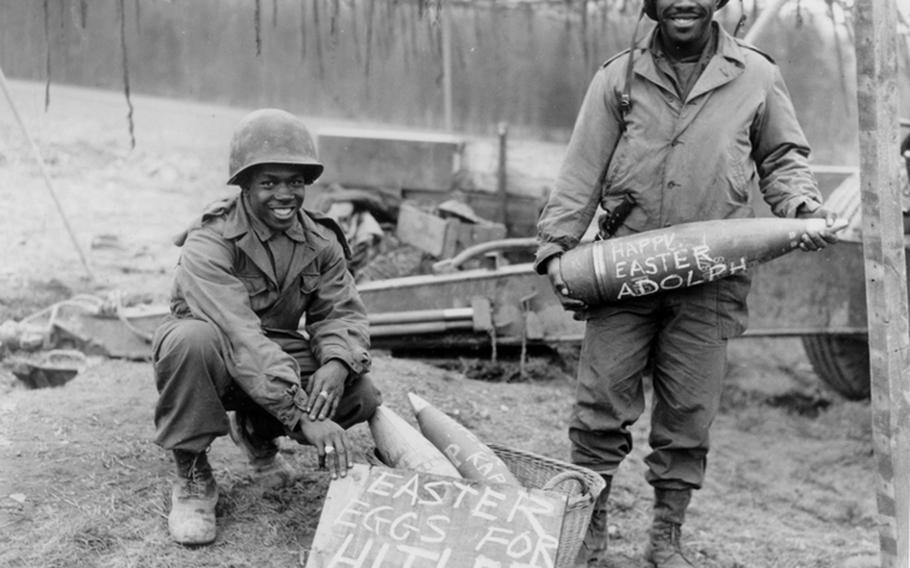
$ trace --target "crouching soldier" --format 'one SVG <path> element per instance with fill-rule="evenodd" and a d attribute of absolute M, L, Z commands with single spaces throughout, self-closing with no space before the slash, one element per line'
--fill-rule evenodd
<path fill-rule="evenodd" d="M 173 539 L 182 544 L 206 544 L 216 539 L 215 508 L 219 493 L 206 454 L 213 439 L 226 434 L 244 451 L 259 482 L 273 487 L 293 480 L 295 472 L 279 453 L 276 438 L 286 435 L 300 443 L 314 446 L 334 476 L 344 476 L 353 461 L 346 429 L 369 418 L 382 399 L 367 374 L 370 365 L 368 325 L 364 307 L 347 267 L 348 249 L 340 229 L 331 221 L 301 209 L 305 191 L 323 172 L 312 138 L 301 120 L 279 109 L 261 109 L 248 114 L 239 124 L 231 141 L 228 184 L 240 186 L 238 195 L 213 205 L 177 240 L 181 250 L 170 301 L 170 315 L 154 334 L 153 359 L 159 397 L 155 411 L 156 443 L 173 453 L 177 469 L 168 524 Z"/>

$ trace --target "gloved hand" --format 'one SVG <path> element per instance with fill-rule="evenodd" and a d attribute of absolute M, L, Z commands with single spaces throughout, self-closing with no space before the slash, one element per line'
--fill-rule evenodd
<path fill-rule="evenodd" d="M 569 296 L 569 290 L 561 275 L 559 257 L 558 255 L 549 258 L 546 267 L 548 277 L 563 308 L 576 313 L 575 319 L 581 319 L 582 314 L 588 309 L 587 303 Z"/>
<path fill-rule="evenodd" d="M 822 218 L 826 221 L 824 229 L 807 231 L 802 236 L 799 246 L 802 250 L 809 251 L 815 251 L 823 249 L 830 243 L 836 243 L 839 239 L 833 228 L 837 219 L 837 213 L 829 210 L 821 206 L 810 212 L 802 204 L 797 210 L 797 218 L 805 219 L 808 218 Z"/>
<path fill-rule="evenodd" d="M 353 467 L 352 447 L 348 440 L 345 430 L 338 424 L 331 420 L 311 420 L 304 414 L 295 430 L 288 433 L 289 437 L 301 444 L 315 446 L 318 453 L 319 468 L 329 468 L 333 479 L 346 476 L 347 470 Z"/>

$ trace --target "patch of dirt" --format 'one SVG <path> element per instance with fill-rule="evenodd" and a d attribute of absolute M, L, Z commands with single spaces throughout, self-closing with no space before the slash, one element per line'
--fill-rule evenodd
<path fill-rule="evenodd" d="M 212 546 L 194 549 L 177 546 L 168 539 L 166 519 L 173 466 L 168 456 L 152 443 L 155 390 L 149 364 L 90 357 L 86 368 L 65 387 L 27 391 L 0 366 L 0 563 L 13 567 L 202 566 L 301 566 L 311 543 L 329 481 L 311 449 L 283 440 L 282 451 L 301 473 L 301 480 L 285 490 L 265 492 L 251 482 L 249 467 L 227 437 L 215 442 L 210 454 L 223 495 L 218 508 L 219 540 Z M 177 250 L 169 241 L 208 202 L 224 194 L 227 143 L 231 127 L 245 110 L 203 107 L 135 97 L 138 147 L 130 152 L 120 96 L 55 87 L 50 112 L 43 113 L 43 86 L 15 83 L 13 92 L 38 144 L 52 158 L 48 166 L 63 206 L 96 276 L 90 281 L 12 119 L 0 113 L 0 238 L 7 246 L 0 272 L 0 320 L 20 318 L 70 294 L 122 290 L 144 300 L 165 301 Z M 819 387 L 797 339 L 741 339 L 730 343 L 730 366 L 720 414 L 713 427 L 706 486 L 694 496 L 683 538 L 698 567 L 811 568 L 878 566 L 878 541 L 869 404 L 844 402 Z M 484 355 L 433 363 L 376 354 L 374 376 L 388 406 L 412 422 L 405 394 L 414 392 L 466 425 L 484 440 L 561 459 L 568 457 L 567 426 L 573 395 L 573 355 L 528 358 L 521 381 L 516 379 L 516 358 L 503 355 L 494 364 Z M 634 450 L 617 475 L 611 500 L 612 566 L 640 567 L 650 517 L 651 491 L 644 479 L 648 412 L 633 427 Z M 368 430 L 362 424 L 351 431 L 359 452 L 372 448 Z"/>

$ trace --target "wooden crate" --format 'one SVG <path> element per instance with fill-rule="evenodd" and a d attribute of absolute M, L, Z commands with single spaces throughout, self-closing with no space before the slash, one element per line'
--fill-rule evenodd
<path fill-rule="evenodd" d="M 404 203 L 400 210 L 397 224 L 396 235 L 400 241 L 414 246 L 437 258 L 449 258 L 468 247 L 492 240 L 506 238 L 506 226 L 497 223 L 481 224 L 473 224 L 450 218 L 444 219 L 438 216 L 421 210 L 413 205 Z"/>

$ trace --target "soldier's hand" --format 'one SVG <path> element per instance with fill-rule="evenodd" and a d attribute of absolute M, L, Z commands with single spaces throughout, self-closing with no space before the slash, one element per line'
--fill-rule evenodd
<path fill-rule="evenodd" d="M 333 479 L 346 476 L 347 470 L 353 467 L 352 450 L 345 431 L 340 425 L 331 420 L 310 421 L 305 415 L 297 426 L 299 427 L 288 435 L 299 443 L 313 446 L 317 449 L 319 468 L 328 468 Z"/>
<path fill-rule="evenodd" d="M 798 210 L 797 215 L 798 218 L 820 218 L 825 219 L 825 226 L 817 229 L 811 229 L 806 231 L 802 236 L 799 246 L 802 250 L 809 251 L 815 251 L 823 249 L 830 243 L 836 243 L 839 239 L 835 232 L 843 228 L 843 223 L 838 224 L 838 218 L 837 213 L 822 207 L 818 207 L 814 212 L 807 212 L 803 210 Z"/>
<path fill-rule="evenodd" d="M 570 297 L 568 287 L 564 281 L 561 274 L 559 256 L 552 256 L 547 263 L 547 274 L 550 281 L 563 308 L 569 311 L 578 312 L 582 312 L 586 310 L 588 306 L 583 301 Z"/>
<path fill-rule="evenodd" d="M 344 391 L 344 385 L 349 373 L 347 366 L 337 359 L 331 359 L 318 369 L 308 378 L 306 390 L 308 394 L 307 411 L 310 420 L 324 420 L 333 418 Z"/>

